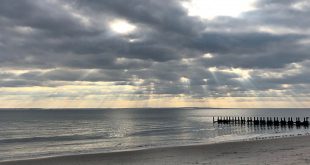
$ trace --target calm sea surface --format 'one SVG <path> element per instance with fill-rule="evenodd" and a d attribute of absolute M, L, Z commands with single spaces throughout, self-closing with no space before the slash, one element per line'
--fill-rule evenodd
<path fill-rule="evenodd" d="M 307 134 L 310 132 L 308 128 L 285 128 L 261 127 L 233 125 L 218 125 L 212 123 L 212 116 L 251 116 L 306 117 L 310 116 L 310 109 L 192 109 L 106 109 L 94 110 L 95 109 L 66 110 L 0 110 L 0 161 L 64 155 L 103 152 L 109 152 L 171 146 L 213 143 L 227 141 L 256 139 L 279 136 L 285 136 L 303 134 Z"/>

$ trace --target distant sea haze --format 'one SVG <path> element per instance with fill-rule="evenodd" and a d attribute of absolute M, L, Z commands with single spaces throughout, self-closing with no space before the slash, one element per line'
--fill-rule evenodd
<path fill-rule="evenodd" d="M 206 109 L 184 108 L 166 108 L 146 109 L 93 109 L 49 110 L 27 109 L 20 110 L 4 109 L 0 110 L 0 161 L 45 157 L 89 153 L 122 151 L 127 150 L 135 150 L 160 147 L 201 144 L 239 140 L 257 139 L 269 137 L 302 134 L 310 134 L 309 128 L 290 128 L 282 127 L 278 128 L 268 127 L 258 127 L 243 125 L 220 125 L 212 123 L 212 116 L 219 116 L 268 117 L 306 117 L 310 116 L 310 109 Z"/>

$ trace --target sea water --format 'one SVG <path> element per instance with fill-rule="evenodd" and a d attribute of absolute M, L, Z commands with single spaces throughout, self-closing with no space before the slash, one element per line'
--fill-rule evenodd
<path fill-rule="evenodd" d="M 306 117 L 310 116 L 310 109 L 212 109 L 190 108 L 146 108 L 142 109 L 59 109 L 55 110 L 51 109 L 4 109 L 0 110 L 0 161 L 14 160 L 66 155 L 90 153 L 111 152 L 173 146 L 204 144 L 223 142 L 227 141 L 259 139 L 277 137 L 310 134 L 309 129 L 302 127 L 298 128 L 278 127 L 262 127 L 243 125 L 219 125 L 212 122 L 212 116 L 278 117 L 299 117 Z"/>

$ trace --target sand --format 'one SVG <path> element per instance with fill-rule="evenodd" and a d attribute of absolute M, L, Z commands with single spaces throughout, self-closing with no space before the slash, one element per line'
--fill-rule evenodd
<path fill-rule="evenodd" d="M 300 136 L 296 137 L 273 139 L 252 141 L 232 142 L 204 145 L 175 147 L 151 149 L 135 151 L 129 151 L 112 153 L 92 154 L 57 157 L 18 161 L 6 162 L 0 163 L 0 165 L 108 165 L 112 164 L 129 165 L 142 165 L 146 164 L 151 165 L 172 165 L 195 164 L 207 165 L 210 164 L 216 164 L 220 165 L 227 164 L 277 164 L 281 165 L 288 164 L 310 164 L 310 136 Z"/>

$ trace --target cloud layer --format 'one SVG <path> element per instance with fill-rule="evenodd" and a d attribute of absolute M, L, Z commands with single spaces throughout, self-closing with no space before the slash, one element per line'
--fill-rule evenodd
<path fill-rule="evenodd" d="M 205 19 L 198 16 L 189 16 L 187 9 L 181 4 L 186 0 L 133 0 L 129 1 L 121 0 L 92 0 L 88 1 L 76 0 L 28 0 L 20 1 L 2 0 L 0 7 L 0 85 L 2 94 L 8 96 L 11 90 L 39 87 L 53 89 L 75 86 L 77 91 L 83 91 L 85 86 L 89 87 L 89 92 L 49 91 L 47 95 L 40 93 L 14 93 L 14 98 L 25 96 L 33 99 L 39 96 L 48 97 L 59 95 L 66 98 L 82 98 L 97 95 L 103 98 L 110 97 L 123 97 L 129 99 L 148 99 L 152 97 L 185 97 L 193 99 L 199 99 L 225 97 L 309 97 L 308 91 L 310 80 L 310 47 L 309 28 L 310 24 L 308 20 L 310 4 L 307 0 L 288 1 L 258 0 L 255 4 L 255 9 L 243 13 L 238 17 L 220 16 L 213 19 Z M 111 26 L 114 20 L 124 20 L 136 28 L 132 32 L 122 33 L 115 32 Z M 102 82 L 106 88 L 115 89 L 108 92 L 99 92 L 100 86 Z"/>

